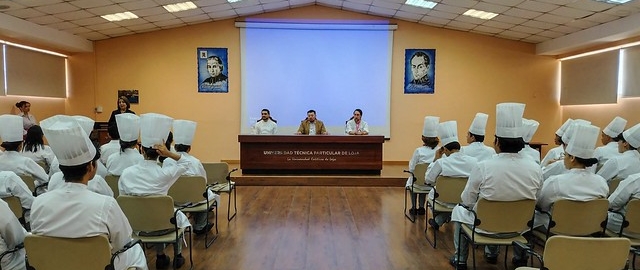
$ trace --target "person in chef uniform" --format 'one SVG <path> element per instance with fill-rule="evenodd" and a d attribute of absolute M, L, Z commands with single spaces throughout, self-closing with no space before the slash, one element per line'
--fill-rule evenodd
<path fill-rule="evenodd" d="M 539 122 L 533 120 L 527 119 L 523 119 L 522 135 L 524 140 L 525 144 L 524 148 L 520 152 L 520 154 L 533 160 L 538 164 L 540 164 L 540 152 L 530 147 L 529 143 L 537 130 L 539 126 Z"/>
<path fill-rule="evenodd" d="M 187 169 L 190 161 L 182 157 L 182 155 L 169 151 L 163 142 L 167 138 L 173 123 L 173 119 L 165 115 L 153 113 L 148 113 L 140 115 L 140 134 L 143 152 L 145 160 L 137 164 L 125 169 L 120 177 L 118 186 L 120 194 L 136 196 L 161 195 L 167 195 L 170 188 Z M 170 257 L 164 254 L 164 245 L 156 245 L 157 258 L 156 261 L 156 268 L 162 269 L 170 265 Z M 174 264 L 177 268 L 184 264 L 185 260 L 181 253 L 182 247 L 180 244 L 182 240 L 175 244 L 176 255 L 174 259 Z M 178 210 L 177 219 L 177 226 L 180 228 L 185 228 L 191 225 L 185 214 Z M 158 156 L 163 156 L 167 157 L 163 162 L 161 167 L 158 161 Z"/>
<path fill-rule="evenodd" d="M 477 113 L 469 128 L 466 139 L 468 145 L 461 148 L 461 152 L 468 156 L 474 157 L 479 161 L 486 160 L 492 157 L 496 154 L 495 150 L 491 147 L 485 145 L 484 143 L 486 126 L 488 119 L 488 115 L 483 113 Z"/>
<path fill-rule="evenodd" d="M 564 158 L 564 153 L 561 155 L 563 159 L 557 160 L 551 160 L 553 162 L 542 168 L 543 174 L 543 179 L 545 180 L 551 177 L 551 176 L 563 174 L 569 172 L 569 168 L 565 167 Z M 590 126 L 591 122 L 580 119 L 577 119 L 572 121 L 568 128 L 566 129 L 561 138 L 562 146 L 564 150 L 568 145 L 569 141 L 573 139 L 574 131 L 576 127 L 581 125 Z M 596 164 L 593 164 L 586 168 L 588 170 L 595 173 L 596 171 Z M 577 134 L 578 136 L 581 134 Z"/>
<path fill-rule="evenodd" d="M 569 118 L 557 129 L 555 133 L 554 142 L 557 146 L 549 150 L 545 156 L 542 160 L 540 165 L 543 167 L 558 160 L 563 159 L 564 149 L 562 142 L 562 137 L 566 130 L 571 124 L 574 120 Z"/>
<path fill-rule="evenodd" d="M 422 136 L 423 146 L 416 148 L 409 163 L 409 171 L 413 172 L 417 164 L 428 163 L 428 164 L 432 163 L 436 152 L 436 148 L 439 144 L 439 140 L 437 136 L 437 132 L 439 120 L 439 117 L 429 116 L 425 116 L 423 124 Z M 421 194 L 411 193 L 411 209 L 408 211 L 413 215 L 426 215 L 426 210 L 425 206 L 427 193 Z M 413 179 L 410 175 L 406 183 L 406 187 L 409 188 L 413 183 Z M 416 197 L 418 197 L 418 204 L 416 204 Z"/>
<path fill-rule="evenodd" d="M 615 117 L 602 131 L 601 136 L 601 141 L 604 146 L 597 147 L 594 154 L 596 159 L 598 159 L 598 166 L 602 166 L 607 161 L 612 158 L 619 156 L 621 154 L 618 150 L 618 144 L 620 133 L 621 135 L 628 121 L 623 118 L 619 117 Z"/>
<path fill-rule="evenodd" d="M 140 131 L 140 117 L 134 114 L 128 113 L 123 113 L 115 116 L 117 124 L 118 132 L 120 135 L 120 151 L 111 155 L 107 160 L 107 169 L 109 174 L 112 175 L 120 176 L 125 169 L 129 167 L 137 164 L 143 161 L 144 159 L 137 148 Z"/>
<path fill-rule="evenodd" d="M 18 220 L 5 201 L 0 200 L 0 218 L 0 254 L 8 250 L 10 250 L 23 243 L 27 233 Z M 26 253 L 24 248 L 23 248 L 15 252 L 5 255 L 0 262 L 0 269 L 26 269 L 25 258 Z"/>
<path fill-rule="evenodd" d="M 87 189 L 87 182 L 96 175 L 99 154 L 91 141 L 77 122 L 67 117 L 59 117 L 56 121 L 42 122 L 42 127 L 51 147 L 59 162 L 65 181 L 64 186 L 36 197 L 33 203 L 31 228 L 33 234 L 53 237 L 74 238 L 89 237 L 99 235 L 106 235 L 112 247 L 111 252 L 115 253 L 131 241 L 132 229 L 128 220 L 114 198 L 92 192 Z M 148 269 L 145 255 L 140 245 L 136 245 L 130 249 L 118 255 L 114 261 L 115 269 L 126 269 L 131 266 L 140 269 Z"/>
<path fill-rule="evenodd" d="M 619 136 L 618 146 L 618 150 L 622 155 L 610 159 L 598 170 L 597 174 L 601 176 L 608 181 L 609 181 L 615 178 L 624 179 L 633 174 L 640 173 L 640 154 L 637 150 L 640 145 L 640 124 L 636 124 L 636 125 L 625 131 Z"/>
<path fill-rule="evenodd" d="M 462 204 L 474 208 L 479 198 L 497 201 L 517 201 L 526 199 L 535 200 L 542 183 L 542 175 L 541 168 L 532 160 L 517 153 L 525 146 L 521 136 L 522 120 L 525 105 L 518 103 L 501 103 L 496 106 L 496 126 L 494 146 L 498 154 L 492 159 L 480 161 L 470 175 L 466 186 L 461 195 Z M 451 219 L 454 223 L 454 244 L 456 251 L 449 262 L 459 269 L 466 269 L 466 262 L 468 255 L 468 243 L 464 237 L 460 237 L 461 223 L 474 224 L 474 217 L 472 212 L 459 205 L 454 207 Z M 485 246 L 485 260 L 489 263 L 496 263 L 499 249 L 495 246 Z M 516 265 L 521 264 L 525 259 L 515 261 Z"/>

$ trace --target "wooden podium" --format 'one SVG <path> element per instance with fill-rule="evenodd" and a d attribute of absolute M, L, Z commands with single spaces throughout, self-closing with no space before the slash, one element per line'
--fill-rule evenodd
<path fill-rule="evenodd" d="M 384 136 L 354 136 L 320 135 L 316 136 L 302 135 L 239 135 L 238 140 L 240 144 L 240 165 L 243 174 L 346 174 L 379 175 L 382 168 L 382 156 Z"/>

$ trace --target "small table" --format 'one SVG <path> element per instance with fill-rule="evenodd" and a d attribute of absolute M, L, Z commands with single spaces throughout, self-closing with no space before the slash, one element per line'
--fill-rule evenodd
<path fill-rule="evenodd" d="M 529 144 L 531 148 L 537 150 L 540 154 L 542 160 L 542 154 L 541 149 L 542 151 L 542 146 L 548 145 L 547 143 L 535 142 L 530 142 Z"/>

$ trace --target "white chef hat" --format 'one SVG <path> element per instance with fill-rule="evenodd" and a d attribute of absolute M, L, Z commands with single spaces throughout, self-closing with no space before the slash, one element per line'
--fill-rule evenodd
<path fill-rule="evenodd" d="M 439 120 L 439 117 L 430 116 L 426 116 L 424 119 L 423 129 L 422 134 L 422 136 L 427 137 L 437 137 L 437 133 Z"/>
<path fill-rule="evenodd" d="M 87 136 L 91 136 L 90 135 L 93 130 L 94 125 L 95 121 L 92 119 L 85 116 L 79 115 L 74 115 L 76 116 L 72 116 L 78 123 L 80 125 L 87 135 Z"/>
<path fill-rule="evenodd" d="M 190 145 L 192 144 L 196 129 L 197 123 L 192 121 L 186 120 L 173 120 L 173 137 L 175 144 Z"/>
<path fill-rule="evenodd" d="M 501 103 L 496 105 L 496 129 L 495 136 L 503 138 L 521 138 L 522 117 L 525 109 L 525 104 L 519 103 Z"/>
<path fill-rule="evenodd" d="M 611 138 L 615 138 L 624 131 L 624 129 L 627 123 L 627 120 L 623 118 L 617 116 L 603 129 L 603 133 L 611 137 Z"/>
<path fill-rule="evenodd" d="M 126 142 L 137 141 L 139 137 L 140 133 L 140 117 L 134 114 L 130 113 L 122 113 L 115 116 L 118 130 L 120 136 L 120 140 Z"/>
<path fill-rule="evenodd" d="M 44 133 L 51 148 L 61 165 L 66 166 L 74 166 L 84 164 L 93 160 L 96 154 L 96 149 L 86 133 L 76 120 L 70 116 L 60 116 L 48 118 L 47 121 L 41 121 L 41 126 Z"/>
<path fill-rule="evenodd" d="M 555 133 L 557 136 L 562 137 L 566 130 L 571 124 L 573 120 L 574 119 L 568 118 L 557 130 Z"/>
<path fill-rule="evenodd" d="M 23 121 L 22 116 L 5 114 L 0 116 L 0 137 L 3 142 L 19 142 L 23 141 Z"/>
<path fill-rule="evenodd" d="M 477 113 L 470 126 L 468 131 L 473 134 L 483 136 L 485 135 L 486 126 L 487 122 L 489 116 L 487 114 L 483 113 Z"/>
<path fill-rule="evenodd" d="M 593 158 L 596 144 L 599 135 L 600 129 L 597 127 L 592 125 L 574 124 L 566 131 L 573 133 L 572 137 L 565 150 L 568 154 L 579 158 L 588 159 Z"/>
<path fill-rule="evenodd" d="M 143 147 L 150 148 L 156 144 L 163 144 L 167 138 L 172 127 L 173 119 L 165 115 L 154 113 L 149 113 L 140 115 L 140 132 L 141 142 Z"/>
<path fill-rule="evenodd" d="M 622 133 L 625 141 L 635 148 L 640 148 L 640 124 L 637 124 Z"/>
<path fill-rule="evenodd" d="M 457 127 L 457 122 L 455 121 L 449 121 L 441 123 L 438 126 L 438 136 L 440 139 L 441 144 L 444 146 L 452 142 L 458 142 Z"/>
<path fill-rule="evenodd" d="M 582 125 L 590 125 L 591 123 L 592 122 L 586 120 L 580 119 L 576 119 L 571 122 L 571 123 L 564 131 L 563 135 L 561 136 L 562 140 L 562 141 L 566 146 L 573 139 L 573 135 L 574 135 L 573 131 L 575 128 L 575 126 Z"/>
<path fill-rule="evenodd" d="M 524 142 L 529 143 L 537 130 L 539 126 L 539 122 L 538 122 L 534 120 L 527 119 L 523 119 L 522 133 L 522 137 L 524 141 Z"/>

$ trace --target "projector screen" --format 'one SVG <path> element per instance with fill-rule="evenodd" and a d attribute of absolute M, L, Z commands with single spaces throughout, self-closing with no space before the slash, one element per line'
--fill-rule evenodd
<path fill-rule="evenodd" d="M 390 103 L 392 46 L 394 25 L 385 24 L 339 23 L 321 23 L 237 22 L 236 26 L 241 28 L 241 80 L 241 134 L 251 134 L 251 128 L 260 118 L 261 109 L 269 109 L 272 117 L 277 120 L 278 134 L 287 135 L 296 133 L 301 121 L 305 119 L 307 111 L 312 109 L 317 112 L 317 118 L 325 123 L 329 134 L 343 136 L 346 122 L 357 108 L 363 110 L 363 120 L 369 124 L 370 134 L 390 137 Z"/>

